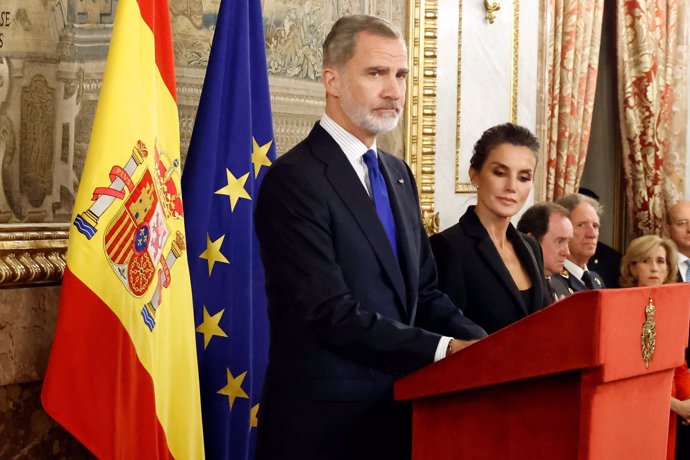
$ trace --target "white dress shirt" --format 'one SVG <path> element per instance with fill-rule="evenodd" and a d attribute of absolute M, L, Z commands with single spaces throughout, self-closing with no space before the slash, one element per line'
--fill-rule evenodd
<path fill-rule="evenodd" d="M 564 263 L 564 268 L 574 276 L 580 280 L 581 281 L 582 281 L 582 277 L 584 273 L 584 272 L 588 270 L 586 264 L 584 269 L 578 266 L 570 260 L 566 259 Z"/>

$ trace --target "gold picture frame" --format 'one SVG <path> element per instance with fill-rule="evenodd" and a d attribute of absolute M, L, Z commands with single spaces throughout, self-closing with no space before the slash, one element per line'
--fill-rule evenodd
<path fill-rule="evenodd" d="M 462 106 L 461 102 L 462 86 L 461 64 L 462 60 L 462 22 L 463 2 L 460 0 L 459 5 L 458 37 L 457 63 L 458 61 L 457 97 L 455 167 L 455 193 L 459 194 L 476 193 L 476 188 L 468 181 L 463 181 L 461 170 L 461 140 L 460 136 L 461 130 L 461 114 Z M 510 109 L 510 123 L 517 123 L 518 115 L 519 50 L 519 46 L 520 32 L 519 28 L 520 18 L 520 0 L 514 0 L 512 4 L 513 13 L 512 24 L 511 61 Z"/>
<path fill-rule="evenodd" d="M 438 4 L 437 0 L 410 0 L 408 7 L 407 35 L 409 70 L 405 108 L 404 131 L 404 158 L 414 173 L 417 182 L 423 222 L 428 235 L 439 232 L 439 217 L 434 208 L 435 198 L 436 114 L 437 65 L 437 34 Z"/>
<path fill-rule="evenodd" d="M 54 284 L 60 282 L 66 266 L 66 256 L 68 232 L 68 224 L 47 224 L 35 225 L 15 224 L 0 227 L 0 286 L 7 287 L 30 285 Z"/>

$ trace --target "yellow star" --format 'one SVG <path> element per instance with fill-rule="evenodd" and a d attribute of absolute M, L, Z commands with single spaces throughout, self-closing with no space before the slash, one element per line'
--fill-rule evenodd
<path fill-rule="evenodd" d="M 236 204 L 240 198 L 251 200 L 251 197 L 244 187 L 250 173 L 247 173 L 239 178 L 236 178 L 226 167 L 227 185 L 214 192 L 215 194 L 226 195 L 230 197 L 231 211 L 234 211 Z"/>
<path fill-rule="evenodd" d="M 215 263 L 218 262 L 229 264 L 230 263 L 226 257 L 221 253 L 221 248 L 225 235 L 223 235 L 215 241 L 211 241 L 210 237 L 207 232 L 207 245 L 206 250 L 198 257 L 200 258 L 207 259 L 208 263 L 209 275 L 210 276 Z"/>
<path fill-rule="evenodd" d="M 257 415 L 259 408 L 260 404 L 258 403 L 254 406 L 253 406 L 250 412 L 250 430 L 257 427 L 258 425 L 258 420 Z"/>
<path fill-rule="evenodd" d="M 252 138 L 253 142 L 253 149 L 251 159 L 254 166 L 255 178 L 258 177 L 260 170 L 262 166 L 270 166 L 272 162 L 268 159 L 267 155 L 272 144 L 272 140 L 262 146 L 259 146 L 255 138 Z"/>
<path fill-rule="evenodd" d="M 244 379 L 247 373 L 246 371 L 235 378 L 226 367 L 227 375 L 227 385 L 218 391 L 217 394 L 227 395 L 229 399 L 230 410 L 232 410 L 232 407 L 236 398 L 243 398 L 248 399 L 248 396 L 241 387 Z"/>
<path fill-rule="evenodd" d="M 219 322 L 224 312 L 224 309 L 212 316 L 210 316 L 205 306 L 203 308 L 203 321 L 196 329 L 196 331 L 204 335 L 204 348 L 205 350 L 213 336 L 227 337 L 227 334 L 219 327 Z"/>

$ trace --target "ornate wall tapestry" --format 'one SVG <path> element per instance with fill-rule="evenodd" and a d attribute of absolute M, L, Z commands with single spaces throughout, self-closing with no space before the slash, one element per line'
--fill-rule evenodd
<path fill-rule="evenodd" d="M 62 273 L 67 229 L 89 139 L 108 49 L 117 0 L 10 0 L 2 5 L 9 13 L 9 27 L 2 27 L 0 54 L 0 240 L 20 242 L 14 245 L 0 241 L 0 283 L 55 282 Z M 276 144 L 279 153 L 284 153 L 306 135 L 324 110 L 323 89 L 320 82 L 321 46 L 327 32 L 338 17 L 349 14 L 375 14 L 389 19 L 406 31 L 407 1 L 371 0 L 364 2 L 353 0 L 262 0 Z M 175 52 L 182 158 L 186 157 L 211 46 L 220 0 L 169 0 Z M 402 127 L 379 140 L 382 147 L 401 157 L 403 150 Z"/>

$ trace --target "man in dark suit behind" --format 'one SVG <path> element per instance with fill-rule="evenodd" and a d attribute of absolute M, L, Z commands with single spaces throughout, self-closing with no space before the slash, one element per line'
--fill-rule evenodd
<path fill-rule="evenodd" d="M 393 401 L 393 383 L 397 378 L 455 352 L 486 334 L 437 290 L 435 266 L 421 220 L 414 177 L 403 161 L 376 149 L 376 135 L 396 127 L 404 104 L 407 58 L 405 45 L 398 30 L 386 21 L 371 16 L 351 16 L 336 21 L 324 44 L 322 81 L 326 92 L 325 114 L 307 138 L 273 164 L 262 183 L 255 214 L 255 223 L 265 269 L 271 336 L 268 367 L 258 422 L 257 459 L 399 459 L 410 458 L 410 406 Z"/>
<path fill-rule="evenodd" d="M 559 274 L 564 268 L 564 264 L 570 254 L 569 249 L 569 244 L 573 237 L 573 228 L 568 216 L 568 211 L 557 203 L 543 202 L 534 205 L 524 212 L 517 225 L 518 231 L 528 234 L 537 240 L 541 245 L 544 262 L 544 271 L 550 291 L 551 300 L 555 301 L 571 294 L 561 283 L 552 284 L 551 280 L 553 276 Z"/>
<path fill-rule="evenodd" d="M 573 237 L 569 244 L 570 255 L 564 264 L 564 269 L 552 277 L 551 281 L 554 286 L 561 284 L 556 290 L 572 293 L 583 290 L 604 288 L 605 285 L 600 275 L 588 267 L 588 262 L 595 253 L 599 235 L 601 207 L 597 201 L 590 197 L 577 193 L 572 193 L 559 199 L 556 203 L 567 209 L 569 213 L 569 218 L 573 227 Z"/>
<path fill-rule="evenodd" d="M 690 201 L 684 200 L 680 200 L 668 209 L 667 215 L 668 227 L 670 236 L 678 248 L 678 282 L 690 282 L 688 275 L 690 272 Z"/>
<path fill-rule="evenodd" d="M 669 235 L 676 245 L 678 249 L 678 282 L 690 282 L 690 248 L 690 201 L 686 200 L 680 200 L 668 209 L 667 216 Z M 682 419 L 679 417 L 677 423 L 678 423 L 677 430 L 676 458 L 681 459 L 690 458 L 690 427 L 682 423 Z M 690 342 L 685 351 L 686 357 L 686 361 L 690 362 Z"/>
<path fill-rule="evenodd" d="M 618 288 L 621 274 L 620 269 L 622 257 L 621 253 L 612 247 L 598 240 L 594 254 L 589 260 L 588 265 L 589 269 L 593 270 L 601 276 L 607 288 Z M 580 187 L 578 193 L 592 198 L 598 202 L 600 202 L 599 196 L 593 191 L 587 188 Z"/>

